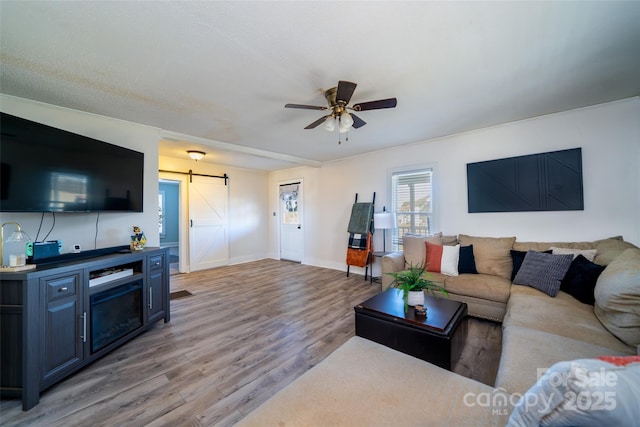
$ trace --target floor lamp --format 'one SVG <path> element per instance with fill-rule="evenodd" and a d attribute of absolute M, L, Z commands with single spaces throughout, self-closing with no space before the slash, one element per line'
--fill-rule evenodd
<path fill-rule="evenodd" d="M 378 213 L 374 213 L 374 229 L 383 229 L 383 251 L 386 252 L 386 230 L 390 229 L 394 229 L 396 227 L 395 214 L 386 211 L 386 207 L 383 207 L 383 211 Z"/>

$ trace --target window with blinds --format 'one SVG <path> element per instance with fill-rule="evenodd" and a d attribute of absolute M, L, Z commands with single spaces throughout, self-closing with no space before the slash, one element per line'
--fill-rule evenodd
<path fill-rule="evenodd" d="M 419 234 L 424 235 L 433 233 L 432 227 L 433 221 L 433 198 L 432 187 L 433 169 L 424 169 L 418 171 L 392 173 L 392 210 L 396 215 L 397 224 L 393 232 L 393 246 L 395 251 L 402 250 L 402 237 L 406 234 Z"/>

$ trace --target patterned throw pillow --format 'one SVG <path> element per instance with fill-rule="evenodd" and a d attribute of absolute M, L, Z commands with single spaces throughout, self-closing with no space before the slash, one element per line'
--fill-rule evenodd
<path fill-rule="evenodd" d="M 427 241 L 426 244 L 426 255 L 425 264 L 429 272 L 441 273 L 445 275 L 454 276 L 458 276 L 458 266 L 460 245 L 452 246 L 435 245 Z"/>
<path fill-rule="evenodd" d="M 511 277 L 512 283 L 514 279 L 522 265 L 522 264 L 527 253 L 527 251 L 511 250 L 510 253 L 512 260 L 513 269 Z M 551 254 L 552 252 L 551 250 L 543 251 L 543 253 Z"/>
<path fill-rule="evenodd" d="M 525 285 L 532 287 L 546 293 L 550 296 L 555 297 L 560 289 L 562 279 L 564 278 L 570 266 L 573 259 L 573 255 L 557 255 L 549 254 L 533 251 L 528 251 L 520 269 L 517 274 L 513 282 L 514 284 Z"/>
<path fill-rule="evenodd" d="M 559 362 L 547 370 L 539 379 L 519 400 L 507 423 L 507 427 L 536 426 L 628 426 L 637 425 L 640 415 L 640 406 L 637 399 L 640 394 L 640 356 L 628 356 L 626 357 L 603 357 L 596 359 L 583 359 Z"/>

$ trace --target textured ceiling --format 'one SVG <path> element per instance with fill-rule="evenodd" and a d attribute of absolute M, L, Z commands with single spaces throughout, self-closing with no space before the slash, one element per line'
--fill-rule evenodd
<path fill-rule="evenodd" d="M 300 164 L 313 164 L 497 124 L 640 95 L 640 2 L 141 2 L 52 2 L 0 1 L 0 91 L 5 94 L 158 127 L 165 131 L 160 153 L 184 158 L 186 148 L 199 148 L 211 154 L 204 159 L 230 165 L 269 170 Z M 284 109 L 285 102 L 325 106 L 323 91 L 344 79 L 358 83 L 352 103 L 397 96 L 398 108 L 358 113 L 368 125 L 348 133 L 349 140 L 339 145 L 337 132 L 329 133 L 321 126 L 313 130 L 302 129 L 325 113 L 321 111 Z"/>

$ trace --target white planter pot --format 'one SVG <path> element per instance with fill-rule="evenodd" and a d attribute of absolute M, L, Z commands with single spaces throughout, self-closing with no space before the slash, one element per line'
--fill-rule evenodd
<path fill-rule="evenodd" d="M 409 306 L 424 305 L 424 291 L 410 291 L 409 290 L 408 295 L 407 303 Z"/>

